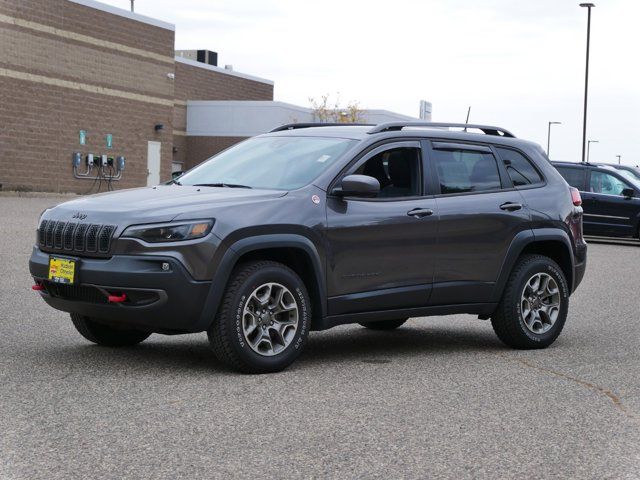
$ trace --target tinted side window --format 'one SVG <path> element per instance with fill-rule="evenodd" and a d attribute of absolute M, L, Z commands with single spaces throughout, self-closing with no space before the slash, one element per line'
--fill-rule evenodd
<path fill-rule="evenodd" d="M 351 173 L 371 176 L 378 180 L 381 188 L 377 198 L 411 197 L 420 195 L 422 182 L 420 171 L 420 149 L 403 147 L 388 150 L 373 156 Z"/>
<path fill-rule="evenodd" d="M 591 170 L 590 189 L 591 192 L 611 195 L 622 195 L 622 191 L 626 188 L 630 188 L 626 183 L 612 175 L 603 172 Z"/>
<path fill-rule="evenodd" d="M 438 172 L 441 194 L 447 194 L 495 190 L 501 188 L 501 184 L 496 161 L 491 153 L 467 150 L 441 150 L 435 149 L 432 154 Z"/>
<path fill-rule="evenodd" d="M 543 183 L 542 177 L 527 158 L 519 152 L 513 150 L 502 148 L 497 148 L 498 152 L 504 163 L 507 171 L 512 181 L 514 186 L 529 186 Z"/>
<path fill-rule="evenodd" d="M 570 186 L 577 188 L 578 190 L 585 191 L 585 183 L 586 169 L 579 168 L 565 167 L 556 167 L 559 173 L 560 173 Z"/>

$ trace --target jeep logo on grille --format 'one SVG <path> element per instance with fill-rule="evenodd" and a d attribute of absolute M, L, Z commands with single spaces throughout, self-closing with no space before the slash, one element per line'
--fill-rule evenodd
<path fill-rule="evenodd" d="M 72 217 L 74 219 L 76 219 L 83 220 L 87 218 L 87 214 L 85 214 L 80 212 L 76 212 Z"/>

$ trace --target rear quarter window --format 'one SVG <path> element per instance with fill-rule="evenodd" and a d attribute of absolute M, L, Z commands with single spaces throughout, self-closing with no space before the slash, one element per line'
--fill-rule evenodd
<path fill-rule="evenodd" d="M 515 187 L 524 187 L 543 184 L 544 180 L 539 172 L 533 165 L 531 161 L 522 154 L 514 150 L 498 147 L 496 148 L 505 166 L 505 168 L 512 182 Z"/>

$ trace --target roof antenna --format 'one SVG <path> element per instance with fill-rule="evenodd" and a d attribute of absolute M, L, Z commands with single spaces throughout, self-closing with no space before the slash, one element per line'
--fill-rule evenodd
<path fill-rule="evenodd" d="M 134 4 L 135 0 L 130 0 L 131 8 L 131 12 L 134 12 Z"/>
<path fill-rule="evenodd" d="M 471 107 L 470 105 L 468 108 L 465 124 L 468 124 L 469 120 L 470 113 Z M 467 128 L 465 126 L 464 131 L 465 132 L 467 132 Z"/>

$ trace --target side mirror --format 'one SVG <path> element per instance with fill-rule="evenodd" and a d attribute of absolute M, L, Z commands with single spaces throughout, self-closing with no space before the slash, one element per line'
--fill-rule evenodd
<path fill-rule="evenodd" d="M 626 188 L 622 190 L 622 196 L 623 196 L 628 199 L 633 198 L 635 194 L 635 193 L 634 189 L 630 188 Z"/>
<path fill-rule="evenodd" d="M 347 196 L 372 198 L 377 196 L 380 191 L 380 182 L 375 178 L 370 176 L 353 174 L 354 175 L 348 175 L 343 178 L 340 187 L 334 189 L 333 193 L 343 197 Z"/>

